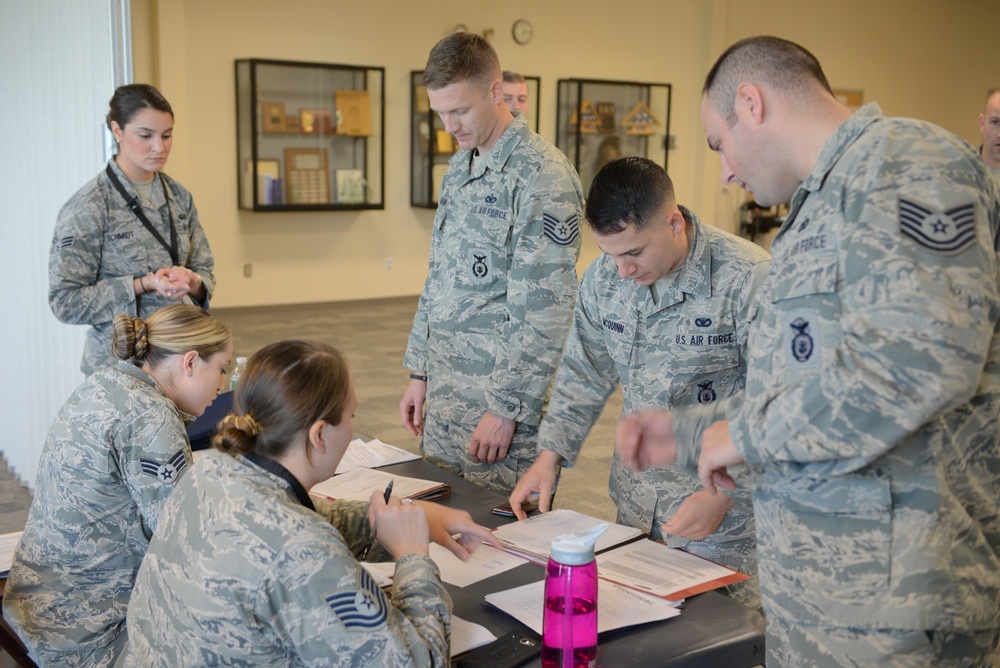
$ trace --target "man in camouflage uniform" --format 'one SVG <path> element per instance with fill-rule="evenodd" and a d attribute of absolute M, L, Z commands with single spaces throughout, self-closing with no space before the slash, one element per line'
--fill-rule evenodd
<path fill-rule="evenodd" d="M 561 464 L 570 467 L 609 396 L 622 382 L 625 414 L 643 407 L 676 407 L 711 403 L 743 391 L 746 366 L 745 350 L 751 298 L 768 268 L 768 254 L 752 243 L 703 224 L 693 212 L 677 204 L 671 180 L 662 167 L 645 158 L 631 157 L 611 161 L 595 178 L 587 196 L 586 217 L 604 253 L 587 268 L 577 295 L 574 318 L 558 369 L 549 408 L 540 426 L 538 458 L 511 494 L 511 504 L 521 516 L 519 504 L 533 494 L 540 496 L 540 509 L 547 511 Z M 610 495 L 619 511 L 617 521 L 649 532 L 653 538 L 755 576 L 756 570 L 752 508 L 749 489 L 744 487 L 730 495 L 709 495 L 688 475 L 666 466 L 637 474 L 623 467 L 616 457 L 611 462 Z M 755 580 L 730 587 L 735 597 L 754 608 L 759 605 Z"/>
<path fill-rule="evenodd" d="M 126 643 L 125 612 L 135 577 L 157 523 L 162 506 L 192 461 L 184 424 L 194 419 L 179 410 L 145 371 L 124 361 L 115 367 L 104 368 L 89 377 L 66 402 L 50 429 L 40 461 L 33 501 L 22 539 L 16 550 L 3 600 L 3 615 L 26 645 L 32 658 L 42 666 L 112 666 Z"/>
<path fill-rule="evenodd" d="M 204 665 L 447 666 L 450 661 L 450 599 L 429 556 L 412 552 L 397 559 L 392 597 L 386 596 L 352 555 L 362 552 L 370 534 L 366 503 L 316 501 L 316 507 L 300 483 L 271 459 L 268 470 L 244 457 L 209 450 L 180 484 L 165 511 L 139 574 L 128 610 L 129 649 L 126 665 L 171 667 Z M 196 577 L 186 575 L 195 563 Z"/>
<path fill-rule="evenodd" d="M 1000 627 L 1000 512 L 997 482 L 1000 471 L 1000 349 L 998 275 L 1000 192 L 979 156 L 967 143 L 935 126 L 914 120 L 886 118 L 874 103 L 853 113 L 834 98 L 817 60 L 803 48 L 778 38 L 758 37 L 739 42 L 724 53 L 707 76 L 701 120 L 710 146 L 721 153 L 724 180 L 742 183 L 764 206 L 791 200 L 790 212 L 772 244 L 772 267 L 758 296 L 750 332 L 746 391 L 721 423 L 699 410 L 644 415 L 619 426 L 619 455 L 632 467 L 671 461 L 698 472 L 706 488 L 729 484 L 726 467 L 744 462 L 750 466 L 757 532 L 761 597 L 768 619 L 768 666 L 990 666 Z"/>
<path fill-rule="evenodd" d="M 500 65 L 495 52 L 486 40 L 470 33 L 456 33 L 440 41 L 430 53 L 424 77 L 432 107 L 461 145 L 444 178 L 432 235 L 429 269 L 403 363 L 415 372 L 400 405 L 404 425 L 415 435 L 422 435 L 422 452 L 430 460 L 503 493 L 509 493 L 535 457 L 537 426 L 570 320 L 577 279 L 575 265 L 580 250 L 581 183 L 569 162 L 558 150 L 527 128 L 523 115 L 513 118 L 503 102 Z"/>
<path fill-rule="evenodd" d="M 979 115 L 979 127 L 982 137 L 982 143 L 980 147 L 980 153 L 995 178 L 1000 182 L 1000 87 L 990 91 L 987 96 L 984 112 Z"/>
<path fill-rule="evenodd" d="M 167 285 L 173 262 L 170 252 L 147 230 L 114 187 L 107 172 L 103 171 L 75 194 L 60 210 L 49 255 L 49 305 L 55 316 L 63 323 L 89 326 L 80 370 L 89 375 L 99 367 L 116 365 L 111 350 L 113 317 L 122 314 L 144 318 L 160 308 L 182 299 L 206 309 L 214 289 L 214 260 L 191 195 L 183 186 L 161 173 L 149 184 L 133 184 L 113 159 L 107 164 L 132 199 L 141 202 L 144 215 L 167 242 L 171 239 L 170 224 L 176 229 L 178 262 L 190 271 L 191 291 L 169 296 L 157 284 Z M 133 287 L 137 279 L 142 281 L 142 288 Z"/>

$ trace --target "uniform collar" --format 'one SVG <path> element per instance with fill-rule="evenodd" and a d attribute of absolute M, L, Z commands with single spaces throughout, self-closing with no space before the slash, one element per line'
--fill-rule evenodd
<path fill-rule="evenodd" d="M 478 161 L 474 173 L 471 169 L 472 149 L 461 149 L 454 159 L 463 165 L 462 183 L 483 176 L 487 168 L 496 171 L 501 171 L 516 148 L 530 131 L 523 114 L 514 116 L 513 120 L 503 132 L 489 152 Z"/>
<path fill-rule="evenodd" d="M 153 185 L 150 194 L 150 206 L 154 209 L 158 209 L 166 204 L 164 189 L 166 186 L 166 181 L 159 172 L 154 174 Z M 120 182 L 129 194 L 134 197 L 140 197 L 132 184 L 132 183 L 117 164 L 116 160 L 113 157 L 109 162 L 110 167 L 118 177 Z"/>
<path fill-rule="evenodd" d="M 114 369 L 147 384 L 156 390 L 160 394 L 169 400 L 175 407 L 178 413 L 186 426 L 196 421 L 196 417 L 183 411 L 173 403 L 152 376 L 139 367 L 131 363 L 119 360 Z"/>
<path fill-rule="evenodd" d="M 849 147 L 874 123 L 886 119 L 877 103 L 872 102 L 861 107 L 849 119 L 839 126 L 827 141 L 810 173 L 796 191 L 792 199 L 788 216 L 775 238 L 776 239 L 784 234 L 794 220 L 798 211 L 810 193 L 817 191 L 822 188 L 826 178 Z"/>
<path fill-rule="evenodd" d="M 244 455 L 245 459 L 283 481 L 288 487 L 298 502 L 310 510 L 316 511 L 307 491 L 295 476 L 276 460 L 255 452 L 251 452 Z"/>
<path fill-rule="evenodd" d="M 690 223 L 690 248 L 687 258 L 674 279 L 661 278 L 655 285 L 660 295 L 659 304 L 654 303 L 651 288 L 646 287 L 643 292 L 645 297 L 644 312 L 655 313 L 683 301 L 685 294 L 700 297 L 707 297 L 711 295 L 711 245 L 707 242 L 701 221 L 696 214 L 686 207 L 677 205 L 685 220 Z"/>

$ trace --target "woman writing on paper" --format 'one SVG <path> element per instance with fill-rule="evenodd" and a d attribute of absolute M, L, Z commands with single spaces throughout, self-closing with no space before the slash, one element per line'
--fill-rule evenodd
<path fill-rule="evenodd" d="M 467 513 L 424 502 L 404 502 L 374 490 L 370 503 L 311 499 L 306 490 L 333 474 L 352 437 L 352 415 L 358 403 L 347 367 L 339 352 L 324 344 L 287 340 L 264 347 L 249 360 L 236 391 L 234 412 L 221 422 L 213 451 L 208 451 L 179 486 L 164 510 L 156 537 L 140 570 L 127 615 L 131 640 L 126 665 L 151 666 L 228 665 L 243 662 L 256 665 L 448 666 L 451 601 L 427 552 L 430 538 L 464 559 L 483 539 L 499 546 L 488 530 L 472 522 Z M 374 525 L 378 540 L 396 561 L 393 594 L 389 599 L 356 560 L 371 534 Z"/>
<path fill-rule="evenodd" d="M 27 646 L 32 658 L 42 666 L 111 666 L 126 644 L 125 613 L 135 576 L 160 516 L 161 507 L 193 460 L 184 425 L 203 413 L 216 397 L 232 352 L 231 336 L 222 323 L 198 307 L 175 303 L 143 319 L 120 315 L 114 321 L 114 356 L 127 361 L 95 372 L 67 399 L 50 428 L 41 457 L 27 525 L 14 557 L 3 599 L 4 616 Z"/>
<path fill-rule="evenodd" d="M 117 142 L 118 152 L 105 169 L 70 198 L 59 213 L 49 256 L 49 306 L 57 318 L 64 323 L 90 325 L 80 369 L 88 375 L 97 368 L 115 364 L 111 352 L 112 322 L 117 314 L 145 317 L 171 302 L 184 301 L 207 309 L 214 287 L 214 260 L 189 191 L 161 172 L 171 151 L 174 122 L 172 108 L 156 88 L 146 84 L 131 84 L 119 87 L 111 99 L 106 121 Z"/>

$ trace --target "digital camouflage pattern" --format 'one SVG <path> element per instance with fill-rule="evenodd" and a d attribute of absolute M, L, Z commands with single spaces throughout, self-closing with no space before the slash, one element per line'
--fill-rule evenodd
<path fill-rule="evenodd" d="M 425 555 L 407 555 L 397 561 L 392 598 L 388 598 L 356 561 L 369 535 L 366 502 L 315 502 L 322 515 L 301 505 L 286 481 L 239 456 L 208 450 L 182 482 L 164 510 L 160 526 L 138 576 L 128 615 L 130 641 L 126 665 L 173 667 L 203 665 L 258 666 L 448 666 L 450 662 L 450 600 L 432 560 Z"/>
<path fill-rule="evenodd" d="M 428 276 L 419 303 L 403 365 L 428 374 L 425 427 L 422 449 L 425 455 L 501 492 L 512 491 L 518 470 L 526 470 L 535 456 L 535 439 L 529 436 L 490 472 L 473 473 L 467 449 L 469 437 L 486 410 L 515 421 L 519 426 L 537 427 L 570 320 L 577 281 L 575 262 L 579 256 L 583 196 L 579 179 L 570 162 L 552 145 L 528 129 L 523 116 L 516 116 L 490 151 L 472 166 L 470 150 L 460 150 L 453 158 L 444 179 L 432 236 Z M 447 429 L 447 423 L 470 426 L 463 429 Z"/>
<path fill-rule="evenodd" d="M 4 615 L 40 665 L 67 666 L 110 666 L 126 642 L 125 614 L 135 577 L 165 502 L 193 460 L 184 425 L 194 418 L 182 413 L 142 369 L 122 362 L 94 373 L 68 399 L 51 425 L 41 457 L 32 503 L 24 533 L 17 547 L 3 599 Z"/>
<path fill-rule="evenodd" d="M 746 349 L 750 302 L 768 267 L 768 254 L 757 245 L 701 223 L 692 211 L 679 207 L 689 224 L 690 251 L 682 268 L 647 287 L 620 276 L 613 258 L 603 253 L 586 269 L 576 300 L 574 318 L 557 373 L 548 411 L 540 426 L 539 448 L 557 452 L 570 467 L 611 393 L 622 383 L 625 414 L 646 407 L 670 408 L 713 403 L 743 391 L 746 368 Z M 615 456 L 612 460 L 609 492 L 618 510 L 618 522 L 648 531 L 653 538 L 754 576 L 756 572 L 753 515 L 749 489 L 745 485 L 730 496 L 735 503 L 714 535 L 693 542 L 663 534 L 661 527 L 688 496 L 702 488 L 696 479 L 674 467 L 662 467 L 636 473 L 623 466 Z M 733 595 L 754 608 L 759 606 L 754 580 L 731 586 Z"/>
<path fill-rule="evenodd" d="M 102 366 L 114 366 L 116 361 L 112 354 L 113 319 L 121 314 L 145 318 L 160 308 L 174 302 L 153 293 L 135 296 L 133 279 L 173 265 L 170 254 L 142 224 L 103 171 L 79 191 L 60 209 L 49 254 L 49 305 L 55 316 L 63 323 L 89 326 L 80 370 L 88 375 Z M 169 205 L 178 239 L 178 256 L 181 264 L 199 274 L 206 290 L 205 300 L 198 304 L 206 309 L 214 289 L 214 260 L 190 193 L 175 181 L 162 174 L 154 180 L 149 204 L 143 203 L 143 212 L 165 240 L 170 243 L 169 217 L 163 183 L 170 186 Z M 112 159 L 109 163 L 127 192 L 135 198 L 138 192 Z"/>
<path fill-rule="evenodd" d="M 844 627 L 928 630 L 996 630 L 1000 625 L 1000 434 L 996 425 L 1000 406 L 1000 301 L 997 258 L 1000 199 L 997 186 L 973 148 L 953 135 L 925 122 L 888 118 L 872 103 L 857 111 L 827 142 L 813 170 L 794 195 L 790 213 L 773 242 L 771 269 L 759 296 L 750 332 L 746 400 L 734 411 L 729 429 L 737 448 L 752 470 L 762 600 L 769 619 Z M 696 414 L 676 416 L 680 465 L 696 467 L 698 436 L 709 422 Z M 806 665 L 816 648 L 801 648 L 788 665 Z"/>

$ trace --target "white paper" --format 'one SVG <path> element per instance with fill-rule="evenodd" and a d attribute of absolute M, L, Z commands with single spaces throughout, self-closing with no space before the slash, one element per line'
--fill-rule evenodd
<path fill-rule="evenodd" d="M 430 543 L 430 556 L 437 565 L 440 571 L 442 580 L 455 586 L 464 587 L 492 576 L 509 570 L 525 563 L 525 559 L 494 548 L 488 544 L 482 544 L 473 552 L 468 561 L 463 562 L 446 548 L 435 543 Z"/>
<path fill-rule="evenodd" d="M 24 531 L 14 532 L 15 533 L 0 534 L 0 574 L 5 575 L 10 569 L 14 554 L 15 549 Z"/>
<path fill-rule="evenodd" d="M 451 657 L 454 658 L 458 655 L 489 643 L 497 639 L 489 630 L 482 626 L 460 618 L 453 614 L 451 618 L 452 625 L 451 644 Z"/>
<path fill-rule="evenodd" d="M 651 540 L 639 540 L 596 557 L 599 576 L 631 587 L 635 587 L 659 596 L 666 596 L 714 580 L 732 575 L 732 570 L 685 552 Z"/>
<path fill-rule="evenodd" d="M 552 539 L 560 535 L 592 528 L 604 521 L 568 509 L 561 509 L 541 514 L 525 520 L 504 525 L 494 530 L 494 535 L 506 545 L 518 551 L 530 552 L 547 559 Z M 609 529 L 597 540 L 595 551 L 600 551 L 626 541 L 642 534 L 642 530 L 618 524 L 609 523 Z"/>
<path fill-rule="evenodd" d="M 373 491 L 385 489 L 390 480 L 394 481 L 392 495 L 401 498 L 419 495 L 429 489 L 442 486 L 439 482 L 394 475 L 385 472 L 364 468 L 357 468 L 341 475 L 337 475 L 319 483 L 310 489 L 310 493 L 339 500 L 348 500 L 369 501 Z"/>
<path fill-rule="evenodd" d="M 398 447 L 382 442 L 378 439 L 374 439 L 366 443 L 360 439 L 354 439 L 350 443 L 335 473 L 342 474 L 357 468 L 375 468 L 420 459 L 419 455 L 411 453 Z"/>
<path fill-rule="evenodd" d="M 605 580 L 598 580 L 598 633 L 669 618 L 680 615 L 679 603 L 643 593 Z M 544 580 L 511 589 L 486 595 L 485 601 L 516 619 L 541 635 L 543 630 Z"/>
<path fill-rule="evenodd" d="M 395 562 L 360 562 L 362 567 L 370 574 L 378 587 L 382 588 L 390 586 L 393 580 L 396 565 Z"/>

